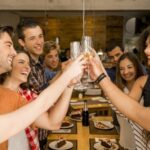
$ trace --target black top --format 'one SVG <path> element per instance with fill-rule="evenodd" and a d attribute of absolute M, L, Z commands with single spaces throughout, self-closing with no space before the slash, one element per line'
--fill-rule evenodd
<path fill-rule="evenodd" d="M 111 67 L 113 68 L 106 68 L 106 71 L 112 82 L 115 82 L 116 78 L 116 67 Z"/>
<path fill-rule="evenodd" d="M 142 93 L 144 100 L 144 106 L 146 107 L 150 107 L 150 75 L 148 75 L 148 78 L 145 85 L 143 89 L 143 95 Z"/>

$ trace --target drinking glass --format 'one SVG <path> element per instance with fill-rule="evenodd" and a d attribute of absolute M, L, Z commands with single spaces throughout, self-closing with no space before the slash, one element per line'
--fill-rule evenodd
<path fill-rule="evenodd" d="M 81 46 L 79 41 L 74 41 L 70 43 L 70 49 L 71 55 L 71 59 L 74 60 L 80 55 L 82 54 L 82 51 Z M 85 92 L 87 88 L 87 87 L 83 85 L 81 81 L 75 85 L 74 89 L 81 92 Z"/>
<path fill-rule="evenodd" d="M 82 51 L 85 56 L 87 59 L 88 61 L 89 57 L 93 56 L 93 47 L 92 38 L 89 36 L 83 36 L 81 43 Z M 91 84 L 89 83 L 93 82 L 90 77 L 89 72 L 89 67 L 88 65 L 87 71 L 85 74 L 84 72 L 83 81 L 84 82 L 88 85 L 86 86 L 91 86 Z"/>

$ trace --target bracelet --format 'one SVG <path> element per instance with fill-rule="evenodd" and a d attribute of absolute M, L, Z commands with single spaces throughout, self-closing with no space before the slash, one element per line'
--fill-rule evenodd
<path fill-rule="evenodd" d="M 106 76 L 105 72 L 104 74 L 103 72 L 102 75 L 101 73 L 95 81 L 96 84 L 100 83 L 100 81 L 102 81 Z"/>

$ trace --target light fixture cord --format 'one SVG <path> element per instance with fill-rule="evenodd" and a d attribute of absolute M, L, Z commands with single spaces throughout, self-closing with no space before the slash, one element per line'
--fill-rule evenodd
<path fill-rule="evenodd" d="M 85 35 L 85 0 L 82 0 L 82 18 L 83 20 L 82 21 L 83 25 L 82 23 L 83 26 L 83 30 L 82 37 L 86 36 Z"/>

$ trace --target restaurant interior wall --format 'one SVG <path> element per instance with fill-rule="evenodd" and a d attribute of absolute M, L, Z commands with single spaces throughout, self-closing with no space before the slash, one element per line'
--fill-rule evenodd
<path fill-rule="evenodd" d="M 35 18 L 31 18 L 38 20 L 45 31 L 46 34 L 45 37 L 46 40 L 55 40 L 56 36 L 60 38 L 60 44 L 62 49 L 68 48 L 70 44 L 71 41 L 80 41 L 82 37 L 83 28 L 82 27 L 82 16 L 57 16 L 53 17 L 49 17 L 45 18 L 46 17 L 38 18 L 40 17 Z M 88 15 L 85 19 L 86 24 L 85 25 L 85 34 L 92 37 L 93 41 L 94 48 L 97 50 L 101 49 L 105 49 L 108 41 L 112 39 L 112 38 L 122 42 L 123 36 L 123 17 L 119 16 L 92 16 Z M 25 17 L 21 19 L 30 19 L 27 17 Z"/>

